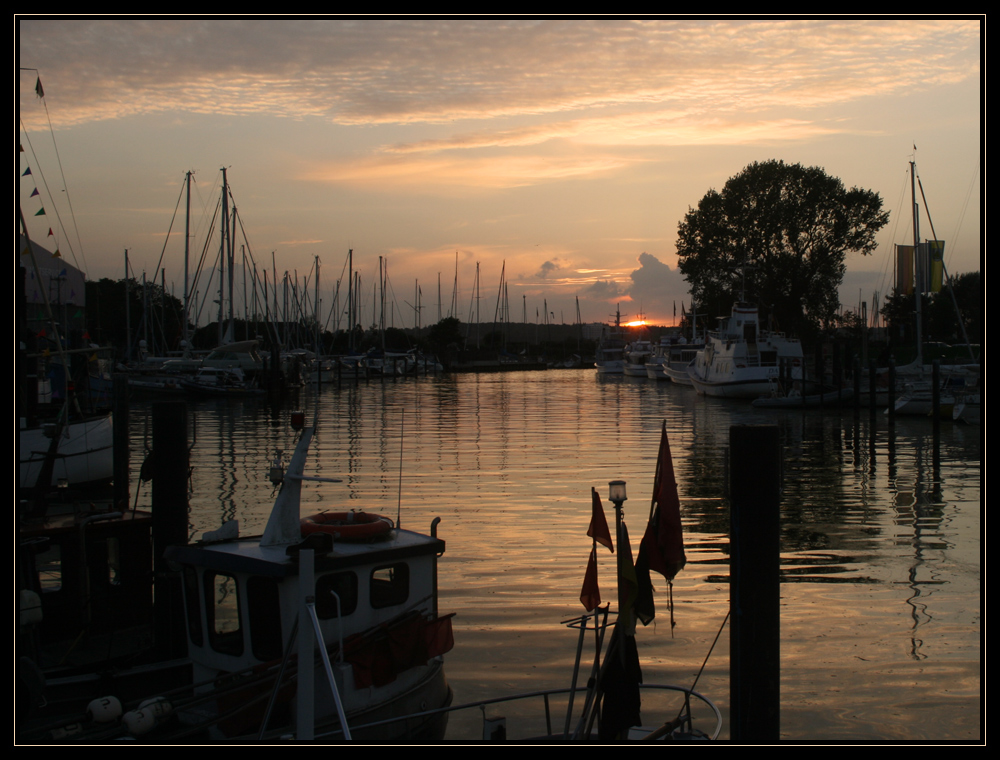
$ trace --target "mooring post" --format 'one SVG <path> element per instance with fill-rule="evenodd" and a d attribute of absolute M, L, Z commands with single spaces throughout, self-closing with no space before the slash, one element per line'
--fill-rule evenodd
<path fill-rule="evenodd" d="M 113 502 L 115 510 L 125 512 L 130 506 L 129 457 L 129 389 L 127 375 L 123 373 L 114 373 L 113 378 L 113 392 L 112 396 L 113 408 L 112 420 L 113 430 Z"/>
<path fill-rule="evenodd" d="M 734 742 L 755 743 L 773 743 L 779 739 L 780 659 L 780 622 L 779 591 L 780 554 L 780 450 L 777 426 L 733 426 L 730 430 L 730 507 L 731 515 L 730 560 L 731 634 L 730 654 L 731 680 L 731 738 Z"/>
<path fill-rule="evenodd" d="M 861 383 L 861 366 L 859 357 L 854 356 L 852 366 L 853 375 L 854 413 L 855 421 L 860 417 Z"/>
<path fill-rule="evenodd" d="M 940 429 L 941 409 L 941 391 L 940 360 L 935 358 L 932 363 L 932 418 L 933 432 L 935 436 L 939 434 Z"/>
<path fill-rule="evenodd" d="M 877 400 L 877 381 L 876 364 L 874 360 L 871 360 L 869 366 L 869 415 L 870 421 L 874 424 L 876 420 Z"/>
<path fill-rule="evenodd" d="M 888 418 L 889 424 L 895 424 L 896 393 L 896 371 L 894 359 L 891 355 L 888 360 Z"/>
<path fill-rule="evenodd" d="M 155 634 L 157 647 L 164 655 L 173 657 L 186 655 L 185 617 L 181 579 L 172 573 L 164 556 L 166 546 L 187 543 L 188 509 L 187 490 L 189 463 L 185 402 L 168 401 L 153 404 L 152 431 L 153 435 L 151 500 L 154 561 Z"/>

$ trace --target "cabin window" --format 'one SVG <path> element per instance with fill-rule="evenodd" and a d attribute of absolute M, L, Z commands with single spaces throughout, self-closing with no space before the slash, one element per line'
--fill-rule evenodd
<path fill-rule="evenodd" d="M 337 602 L 334 593 L 339 597 L 341 616 L 348 616 L 356 610 L 358 598 L 358 579 L 356 574 L 352 572 L 344 572 L 330 574 L 319 577 L 316 581 L 315 595 L 317 615 L 322 620 L 332 619 L 338 617 Z"/>
<path fill-rule="evenodd" d="M 225 574 L 207 571 L 204 578 L 206 621 L 210 643 L 213 649 L 221 653 L 238 656 L 243 654 L 243 639 L 240 621 L 240 606 L 237 581 L 235 577 Z"/>
<path fill-rule="evenodd" d="M 278 582 L 274 578 L 260 577 L 251 577 L 247 583 L 248 616 L 252 653 L 256 659 L 265 661 L 281 658 L 283 644 L 282 640 L 281 617 Z"/>
<path fill-rule="evenodd" d="M 193 567 L 185 566 L 183 572 L 184 595 L 189 638 L 192 644 L 200 647 L 204 645 L 200 611 L 200 601 L 198 587 L 197 573 Z"/>
<path fill-rule="evenodd" d="M 39 586 L 42 593 L 49 593 L 61 591 L 62 585 L 62 556 L 61 546 L 54 542 L 49 542 L 47 548 L 35 556 L 35 564 L 38 575 Z"/>
<path fill-rule="evenodd" d="M 372 571 L 370 582 L 370 601 L 372 608 L 382 608 L 401 604 L 407 601 L 409 590 L 409 569 L 407 563 L 399 563 L 377 568 Z"/>

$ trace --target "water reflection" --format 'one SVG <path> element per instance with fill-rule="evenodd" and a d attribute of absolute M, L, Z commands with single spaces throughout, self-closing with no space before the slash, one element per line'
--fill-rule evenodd
<path fill-rule="evenodd" d="M 974 738 L 978 723 L 979 658 L 981 450 L 979 436 L 945 424 L 935 448 L 929 421 L 899 419 L 891 426 L 877 416 L 811 411 L 760 412 L 743 402 L 708 399 L 679 386 L 585 372 L 551 371 L 413 379 L 324 388 L 318 399 L 312 390 L 278 408 L 262 402 L 198 402 L 189 410 L 198 432 L 192 455 L 191 534 L 197 535 L 235 517 L 244 532 L 262 531 L 273 497 L 266 470 L 276 448 L 291 452 L 295 440 L 285 421 L 289 407 L 319 413 L 316 475 L 344 478 L 343 484 L 309 484 L 304 512 L 355 507 L 401 517 L 404 525 L 425 531 L 435 515 L 448 548 L 440 563 L 441 609 L 455 612 L 456 649 L 448 659 L 449 676 L 461 700 L 568 683 L 575 638 L 557 624 L 579 613 L 578 597 L 589 549 L 590 486 L 604 493 L 609 480 L 629 481 L 625 514 L 632 536 L 640 535 L 647 521 L 661 420 L 666 419 L 682 505 L 688 564 L 674 583 L 677 629 L 660 620 L 638 634 L 647 680 L 691 682 L 728 610 L 728 504 L 726 488 L 729 428 L 741 424 L 776 424 L 783 452 L 782 537 L 782 735 L 794 738 Z M 698 685 L 724 708 L 728 699 L 728 644 L 722 640 Z M 600 579 L 606 599 L 612 596 L 614 561 L 601 558 Z M 134 442 L 141 441 L 145 406 L 133 416 Z M 659 608 L 665 607 L 663 582 L 654 580 Z"/>

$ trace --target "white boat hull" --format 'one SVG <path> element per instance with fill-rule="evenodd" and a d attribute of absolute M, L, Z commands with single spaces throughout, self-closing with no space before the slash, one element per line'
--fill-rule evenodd
<path fill-rule="evenodd" d="M 600 362 L 596 363 L 598 374 L 624 374 L 624 360 L 611 360 L 609 361 Z"/>
<path fill-rule="evenodd" d="M 777 377 L 777 368 L 756 368 L 748 371 L 736 371 L 723 380 L 715 381 L 706 380 L 689 371 L 689 378 L 698 393 L 714 397 L 750 399 L 756 399 L 769 393 Z"/>
<path fill-rule="evenodd" d="M 51 485 L 57 485 L 62 479 L 72 486 L 110 481 L 113 475 L 113 428 L 111 414 L 66 426 L 63 430 L 54 463 Z M 35 486 L 51 442 L 41 428 L 23 428 L 19 432 L 19 478 L 21 487 L 28 488 Z"/>

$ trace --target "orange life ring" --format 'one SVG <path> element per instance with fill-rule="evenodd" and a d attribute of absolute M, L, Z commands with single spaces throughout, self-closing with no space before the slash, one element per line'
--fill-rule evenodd
<path fill-rule="evenodd" d="M 316 532 L 332 534 L 336 539 L 348 541 L 361 541 L 374 539 L 386 535 L 393 527 L 392 521 L 388 518 L 373 514 L 352 510 L 348 512 L 323 512 L 305 517 L 300 520 L 301 532 L 304 537 Z"/>

